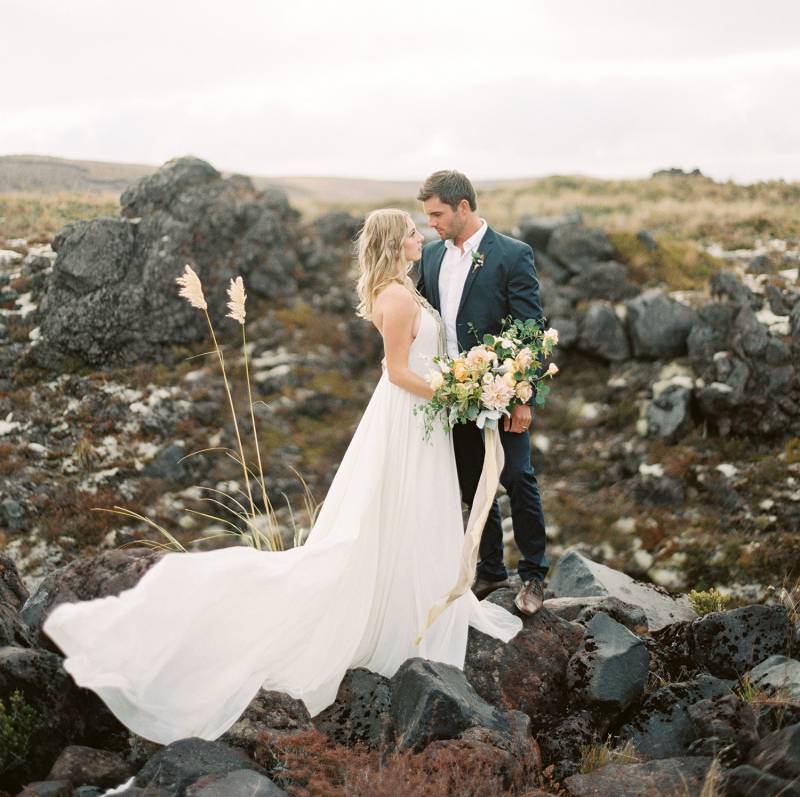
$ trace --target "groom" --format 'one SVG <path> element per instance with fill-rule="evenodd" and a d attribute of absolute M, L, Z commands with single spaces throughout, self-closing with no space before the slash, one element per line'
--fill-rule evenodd
<path fill-rule="evenodd" d="M 438 233 L 440 240 L 426 244 L 422 253 L 418 290 L 440 312 L 446 331 L 448 355 L 453 358 L 480 342 L 485 334 L 498 333 L 504 317 L 544 322 L 532 252 L 529 245 L 494 231 L 477 213 L 476 193 L 468 178 L 458 171 L 437 171 L 424 182 L 417 199 L 421 201 L 430 226 Z M 543 604 L 543 580 L 550 566 L 545 553 L 545 522 L 536 478 L 530 460 L 530 430 L 535 393 L 527 404 L 514 406 L 511 417 L 503 417 L 500 435 L 506 461 L 500 479 L 509 496 L 515 540 L 521 554 L 517 569 L 523 585 L 514 599 L 519 611 L 533 615 Z M 500 508 L 495 498 L 483 531 L 474 590 L 479 600 L 509 583 L 504 560 Z M 484 455 L 483 437 L 475 423 L 457 424 L 452 432 L 462 500 L 471 507 L 480 477 Z M 472 323 L 478 338 L 469 330 Z"/>

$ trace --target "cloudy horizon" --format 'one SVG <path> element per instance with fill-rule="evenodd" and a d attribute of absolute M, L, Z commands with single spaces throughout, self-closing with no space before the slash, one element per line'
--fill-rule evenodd
<path fill-rule="evenodd" d="M 155 165 L 191 152 L 222 170 L 269 176 L 303 175 L 415 180 L 437 168 L 458 168 L 477 180 L 580 174 L 608 178 L 644 177 L 661 167 L 696 168 L 718 180 L 800 179 L 800 112 L 794 99 L 800 80 L 800 4 L 779 0 L 751 3 L 677 0 L 658 6 L 625 0 L 586 4 L 575 0 L 501 0 L 491 5 L 469 1 L 445 5 L 416 2 L 387 7 L 356 0 L 329 6 L 307 1 L 231 0 L 223 7 L 200 7 L 181 0 L 170 3 L 81 0 L 69 6 L 41 0 L 1 0 L 9 36 L 4 48 L 6 113 L 0 119 L 0 152 Z"/>

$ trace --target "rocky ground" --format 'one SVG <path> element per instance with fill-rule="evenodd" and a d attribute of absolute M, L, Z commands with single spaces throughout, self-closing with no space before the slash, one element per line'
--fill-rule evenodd
<path fill-rule="evenodd" d="M 524 628 L 508 645 L 470 629 L 465 670 L 421 659 L 408 659 L 391 679 L 362 669 L 348 671 L 334 704 L 311 720 L 303 704 L 281 693 L 259 690 L 236 724 L 215 742 L 190 737 L 162 747 L 128 732 L 91 691 L 78 689 L 63 668 L 58 649 L 40 630 L 44 618 L 58 603 L 114 595 L 134 585 L 164 552 L 119 549 L 77 560 L 50 573 L 30 595 L 11 558 L 0 556 L 0 695 L 8 708 L 0 714 L 0 794 L 45 795 L 92 797 L 110 793 L 154 797 L 268 795 L 423 795 L 427 796 L 540 795 L 794 795 L 800 772 L 800 659 L 800 616 L 783 605 L 758 604 L 698 615 L 688 600 L 592 561 L 573 548 L 554 567 L 543 610 L 524 620 Z M 514 588 L 496 591 L 491 598 L 513 612 Z"/>
<path fill-rule="evenodd" d="M 71 725 L 15 783 L 46 776 L 63 746 L 109 746 L 109 726 L 68 706 L 69 679 L 35 628 L 49 585 L 86 561 L 125 575 L 96 581 L 83 598 L 132 582 L 157 553 L 140 549 L 167 538 L 143 522 L 102 510 L 122 506 L 162 524 L 187 550 L 233 544 L 230 509 L 245 492 L 240 467 L 220 450 L 182 458 L 195 450 L 235 445 L 224 389 L 202 315 L 178 298 L 174 279 L 190 261 L 201 276 L 229 370 L 249 458 L 254 460 L 239 326 L 223 318 L 227 280 L 241 273 L 248 290 L 247 350 L 273 522 L 285 545 L 309 527 L 313 506 L 305 507 L 302 478 L 320 501 L 379 373 L 380 343 L 369 325 L 353 316 L 352 240 L 360 220 L 339 212 L 306 223 L 277 190 L 257 191 L 245 177 L 224 178 L 202 160 L 180 158 L 122 193 L 120 215 L 69 224 L 52 241 L 0 240 L 0 538 L 8 581 L 18 585 L 3 617 L 8 670 L 0 663 L 0 697 L 7 705 L 15 683 L 43 710 Z M 565 563 L 582 555 L 675 593 L 715 586 L 734 598 L 719 622 L 750 629 L 750 640 L 777 639 L 757 655 L 792 655 L 787 646 L 796 617 L 779 606 L 778 592 L 800 578 L 800 301 L 798 241 L 754 241 L 748 250 L 678 250 L 647 233 L 608 236 L 573 217 L 521 220 L 517 231 L 536 250 L 545 313 L 562 335 L 556 358 L 561 369 L 546 407 L 536 415 L 533 452 L 548 520 L 554 595 L 584 599 L 579 582 L 556 588 Z M 466 680 L 497 711 L 510 712 L 504 738 L 462 737 L 472 720 L 403 758 L 390 758 L 398 772 L 431 765 L 426 756 L 453 756 L 480 743 L 506 754 L 501 780 L 506 791 L 570 782 L 574 794 L 605 793 L 599 785 L 580 785 L 580 743 L 632 743 L 647 760 L 625 764 L 631 777 L 704 780 L 717 748 L 689 745 L 718 731 L 717 703 L 730 694 L 724 710 L 741 719 L 754 656 L 722 669 L 707 657 L 708 621 L 645 616 L 628 617 L 614 606 L 596 612 L 588 605 L 541 614 L 531 627 L 540 644 L 545 627 L 554 640 L 549 659 L 538 646 L 480 653 Z M 714 702 L 707 725 L 662 755 L 636 735 L 647 694 L 663 709 L 676 699 Z M 584 644 L 589 627 L 646 685 L 642 693 L 629 678 L 612 700 L 588 694 L 583 663 L 596 643 Z M 515 666 L 552 668 L 544 674 L 517 677 L 538 701 L 480 671 L 492 657 L 519 657 Z M 338 761 L 355 739 L 336 731 L 327 740 L 305 736 L 281 754 L 298 769 L 310 746 Z M 394 714 L 391 684 L 382 686 L 388 718 L 379 720 L 383 740 L 402 739 L 409 729 Z M 266 703 L 262 716 L 291 716 L 291 730 L 311 732 L 284 700 L 279 710 Z M 760 704 L 742 751 L 778 727 L 762 722 Z M 250 758 L 291 793 L 307 793 L 276 776 L 276 756 L 260 758 Z M 466 688 L 457 673 L 415 673 L 414 678 L 442 678 L 454 689 Z M 37 676 L 60 684 L 44 698 L 25 679 Z M 723 761 L 773 772 L 747 752 Z M 515 559 L 506 497 L 502 497 L 511 566 Z M 549 676 L 560 684 L 558 695 L 544 684 Z M 364 751 L 358 767 L 370 769 L 370 753 Z M 254 480 L 255 504 L 267 508 Z M 146 762 L 127 752 L 132 768 Z M 539 743 L 521 752 L 521 738 Z"/>

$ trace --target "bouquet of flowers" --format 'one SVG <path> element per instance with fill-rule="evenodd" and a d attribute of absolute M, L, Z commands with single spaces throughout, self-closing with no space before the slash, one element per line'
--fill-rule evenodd
<path fill-rule="evenodd" d="M 558 367 L 552 362 L 544 372 L 542 366 L 558 341 L 558 331 L 552 328 L 545 331 L 532 319 L 526 321 L 514 320 L 509 316 L 503 322 L 500 333 L 496 335 L 486 334 L 482 342 L 454 359 L 437 356 L 433 358 L 434 369 L 429 381 L 434 391 L 433 398 L 416 409 L 424 415 L 426 436 L 430 433 L 437 418 L 442 419 L 446 430 L 458 423 L 475 422 L 480 427 L 496 428 L 499 418 L 509 414 L 514 405 L 527 403 L 535 392 L 537 405 L 543 406 L 550 388 L 541 381 L 558 373 Z"/>

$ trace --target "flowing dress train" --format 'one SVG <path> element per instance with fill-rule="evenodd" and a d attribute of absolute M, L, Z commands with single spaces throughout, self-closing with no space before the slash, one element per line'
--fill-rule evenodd
<path fill-rule="evenodd" d="M 278 690 L 303 700 L 313 717 L 332 703 L 347 669 L 361 666 L 390 677 L 407 658 L 419 656 L 464 668 L 468 625 L 507 642 L 523 627 L 520 618 L 468 591 L 445 611 L 426 632 L 419 646 L 413 644 L 430 608 L 455 582 L 464 533 L 452 439 L 438 426 L 429 441 L 424 440 L 422 417 L 412 411 L 422 400 L 390 382 L 385 372 L 375 389 L 334 478 L 316 522 L 303 546 L 273 553 L 242 545 L 209 551 L 166 553 L 133 587 L 113 596 L 55 606 L 42 629 L 65 652 L 64 666 L 78 685 L 94 690 L 123 724 L 140 736 L 164 744 L 189 736 L 215 740 L 235 722 L 260 688 Z M 431 357 L 437 353 L 441 321 L 425 307 L 409 355 L 409 367 L 427 377 Z"/>

